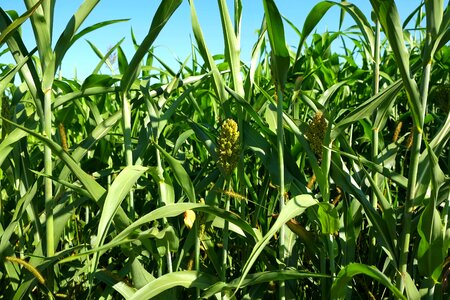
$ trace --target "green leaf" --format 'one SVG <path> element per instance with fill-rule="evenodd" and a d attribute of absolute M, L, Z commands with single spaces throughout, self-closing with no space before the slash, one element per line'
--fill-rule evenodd
<path fill-rule="evenodd" d="M 297 280 L 301 280 L 307 278 L 327 278 L 331 276 L 323 274 L 302 271 L 292 270 L 281 270 L 279 271 L 269 271 L 256 273 L 252 274 L 248 274 L 243 281 L 240 286 L 242 288 L 249 286 L 276 281 Z M 208 288 L 202 296 L 204 298 L 209 298 L 220 292 L 225 289 L 230 289 L 237 288 L 239 283 L 239 278 L 227 283 L 223 282 L 219 282 L 215 284 Z"/>
<path fill-rule="evenodd" d="M 85 0 L 70 19 L 57 41 L 54 49 L 55 57 L 55 66 L 60 66 L 61 63 L 65 54 L 72 45 L 76 39 L 78 39 L 85 34 L 90 31 L 102 26 L 94 25 L 84 30 L 77 35 L 76 33 L 86 19 L 90 14 L 94 8 L 101 0 Z"/>
<path fill-rule="evenodd" d="M 132 262 L 131 271 L 131 275 L 133 279 L 134 287 L 138 289 L 139 289 L 144 286 L 148 283 L 155 279 L 155 277 L 151 274 L 146 269 L 143 265 L 138 258 L 134 258 Z"/>
<path fill-rule="evenodd" d="M 81 90 L 85 90 L 89 88 L 98 87 L 106 88 L 107 87 L 111 87 L 114 83 L 118 81 L 118 79 L 114 78 L 109 75 L 99 74 L 91 74 L 86 78 L 81 87 Z"/>
<path fill-rule="evenodd" d="M 167 255 L 167 251 L 175 252 L 178 250 L 179 244 L 179 239 L 176 234 L 172 226 L 168 225 L 166 227 L 157 234 L 154 236 L 155 240 L 157 249 L 160 256 L 163 257 Z M 169 249 L 166 248 L 168 247 Z"/>
<path fill-rule="evenodd" d="M 300 52 L 306 39 L 320 21 L 326 13 L 335 3 L 327 1 L 322 1 L 317 4 L 312 9 L 307 16 L 303 25 L 302 33 L 297 50 L 296 61 L 300 56 Z"/>
<path fill-rule="evenodd" d="M 152 281 L 137 291 L 132 297 L 128 298 L 128 300 L 143 300 L 150 299 L 158 295 L 163 292 L 168 290 L 174 287 L 181 286 L 185 288 L 197 288 L 204 289 L 214 284 L 217 280 L 216 278 L 208 274 L 200 272 L 194 271 L 180 271 L 166 274 Z"/>
<path fill-rule="evenodd" d="M 75 148 L 71 155 L 74 160 L 79 163 L 81 160 L 95 144 L 105 136 L 121 118 L 122 114 L 121 115 L 121 110 L 119 110 L 94 128 L 85 140 L 81 142 L 79 146 Z M 70 169 L 66 164 L 63 168 L 59 176 L 59 180 L 66 180 L 70 174 Z"/>
<path fill-rule="evenodd" d="M 407 295 L 407 299 L 421 299 L 421 296 L 419 291 L 415 283 L 408 272 L 401 278 L 404 280 L 405 286 L 405 290 Z"/>
<path fill-rule="evenodd" d="M 281 16 L 273 0 L 264 0 L 263 3 L 264 4 L 265 18 L 267 25 L 267 31 L 272 51 L 271 59 L 272 75 L 275 81 L 279 84 L 281 89 L 283 89 L 287 78 L 287 74 L 290 62 L 290 56 L 286 44 L 283 24 Z"/>
<path fill-rule="evenodd" d="M 4 74 L 5 75 L 0 78 L 0 95 L 4 95 L 6 93 L 4 93 L 9 84 L 13 79 L 14 77 L 28 61 L 30 59 L 37 49 L 35 47 L 30 53 L 23 58 L 12 68 Z"/>
<path fill-rule="evenodd" d="M 93 253 L 110 249 L 124 243 L 126 243 L 136 238 L 136 233 L 139 232 L 139 228 L 143 225 L 159 219 L 166 218 L 175 217 L 183 213 L 187 210 L 197 210 L 217 216 L 224 219 L 229 222 L 234 224 L 243 230 L 247 235 L 257 239 L 256 235 L 252 227 L 237 215 L 229 211 L 203 204 L 195 203 L 178 203 L 160 207 L 141 217 L 124 229 L 109 242 L 103 246 L 75 255 L 73 255 L 60 261 L 59 263 L 65 263 Z M 157 232 L 151 230 L 147 232 L 140 233 L 141 237 L 156 237 Z"/>
<path fill-rule="evenodd" d="M 351 173 L 343 162 L 341 157 L 334 153 L 332 154 L 332 162 L 331 175 L 336 184 L 342 188 L 344 192 L 349 193 L 359 201 L 364 208 L 365 213 L 376 231 L 377 239 L 381 245 L 382 248 L 392 261 L 395 267 L 397 264 L 397 251 L 395 251 L 394 243 L 390 236 L 394 236 L 394 234 L 389 232 L 389 228 L 385 222 L 369 201 L 366 195 L 351 175 Z"/>
<path fill-rule="evenodd" d="M 11 24 L 1 31 L 0 38 L 0 47 L 10 36 L 10 35 L 16 31 L 35 11 L 41 4 L 44 1 L 42 0 L 37 1 L 32 7 L 19 17 L 14 20 Z"/>
<path fill-rule="evenodd" d="M 421 237 L 417 253 L 419 271 L 421 275 L 432 278 L 436 281 L 439 279 L 447 251 L 444 247 L 443 234 L 443 227 L 441 222 L 440 215 L 436 208 L 432 206 L 433 201 L 430 201 L 430 204 L 426 206 L 420 218 L 417 228 L 420 237 Z"/>
<path fill-rule="evenodd" d="M 368 276 L 382 284 L 390 290 L 394 294 L 396 299 L 407 299 L 395 286 L 387 276 L 385 275 L 374 266 L 369 266 L 364 264 L 356 263 L 352 263 L 341 269 L 332 285 L 330 295 L 332 295 L 332 299 L 344 299 L 348 283 L 352 280 L 354 276 L 361 274 L 367 275 Z"/>
<path fill-rule="evenodd" d="M 96 248 L 102 246 L 107 235 L 110 225 L 122 202 L 128 194 L 137 180 L 148 168 L 135 165 L 137 166 L 128 166 L 123 169 L 115 179 L 108 191 L 102 209 L 97 231 L 97 235 L 93 247 Z M 91 267 L 93 273 L 97 267 L 100 255 L 100 252 L 95 252 Z"/>
<path fill-rule="evenodd" d="M 95 278 L 105 283 L 106 283 L 106 285 L 111 287 L 115 290 L 126 299 L 130 298 L 135 294 L 136 290 L 136 289 L 131 287 L 128 285 L 123 281 L 118 280 L 112 273 L 105 271 L 101 270 L 94 273 Z"/>
<path fill-rule="evenodd" d="M 426 159 L 430 162 L 422 172 L 427 174 L 422 175 L 421 179 L 423 188 L 427 187 L 431 190 L 430 197 L 426 202 L 424 210 L 421 215 L 417 227 L 418 233 L 421 238 L 417 253 L 419 272 L 423 275 L 436 281 L 438 281 L 442 271 L 444 261 L 448 250 L 445 246 L 444 235 L 445 228 L 442 223 L 439 211 L 436 209 L 439 191 L 445 180 L 445 176 L 439 166 L 438 158 L 429 144 L 425 142 L 427 150 L 426 152 L 427 156 Z M 427 193 L 425 190 L 423 193 Z"/>
<path fill-rule="evenodd" d="M 127 60 L 126 55 L 123 50 L 122 47 L 119 46 L 117 50 L 117 58 L 119 69 L 120 74 L 124 74 L 126 73 L 128 68 L 129 68 L 129 64 Z"/>
<path fill-rule="evenodd" d="M 16 128 L 10 132 L 0 144 L 0 166 L 1 166 L 10 153 L 14 148 L 17 142 L 28 135 L 27 134 L 26 132 L 18 128 Z"/>
<path fill-rule="evenodd" d="M 120 85 L 123 93 L 127 92 L 130 88 L 135 79 L 137 78 L 140 67 L 140 63 L 159 34 L 172 15 L 181 3 L 181 0 L 166 0 L 161 2 L 153 18 L 149 31 L 135 53 L 129 64 L 127 71 L 123 75 Z"/>
<path fill-rule="evenodd" d="M 380 22 L 389 41 L 389 44 L 393 51 L 396 63 L 401 75 L 402 80 L 408 96 L 408 103 L 411 110 L 415 126 L 420 130 L 424 129 L 423 128 L 421 113 L 424 112 L 421 101 L 418 87 L 416 82 L 411 75 L 410 67 L 409 52 L 405 45 L 405 41 L 403 35 L 403 30 L 397 8 L 394 1 L 370 0 L 378 19 Z"/>
<path fill-rule="evenodd" d="M 388 87 L 379 93 L 373 96 L 369 99 L 360 105 L 341 120 L 336 124 L 332 131 L 332 139 L 335 139 L 346 127 L 355 122 L 368 117 L 372 116 L 374 111 L 375 111 L 380 107 L 389 107 L 395 98 L 402 87 L 402 82 L 403 81 L 399 80 Z"/>
<path fill-rule="evenodd" d="M 174 158 L 162 148 L 162 147 L 155 143 L 154 145 L 158 148 L 158 150 L 162 153 L 169 164 L 177 181 L 186 194 L 190 202 L 195 203 L 196 201 L 195 191 L 194 186 L 189 176 L 184 168 L 179 161 Z"/>
<path fill-rule="evenodd" d="M 102 245 L 107 234 L 108 234 L 108 230 L 113 218 L 121 204 L 130 191 L 137 180 L 148 168 L 136 165 L 137 166 L 128 166 L 123 169 L 115 179 L 108 191 L 103 206 L 98 226 L 96 242 L 94 243 L 94 247 L 98 247 Z"/>
<path fill-rule="evenodd" d="M 93 25 L 87 27 L 82 30 L 78 33 L 74 35 L 70 41 L 70 44 L 65 46 L 69 48 L 76 42 L 76 41 L 85 35 L 100 28 L 113 24 L 119 23 L 122 22 L 126 22 L 130 20 L 128 19 L 114 19 L 116 20 L 111 20 L 99 22 Z"/>
<path fill-rule="evenodd" d="M 12 246 L 10 240 L 11 236 L 15 233 L 17 227 L 20 225 L 22 217 L 28 206 L 34 198 L 38 189 L 37 187 L 42 184 L 42 180 L 37 180 L 18 201 L 16 206 L 14 210 L 14 214 L 12 219 L 3 232 L 3 227 L 2 229 L 0 241 L 0 259 L 4 260 L 3 258 L 7 249 Z"/>
<path fill-rule="evenodd" d="M 33 136 L 42 142 L 50 148 L 54 154 L 58 156 L 62 160 L 63 160 L 75 176 L 78 178 L 94 200 L 98 202 L 105 192 L 104 188 L 99 185 L 91 176 L 86 173 L 81 169 L 76 161 L 67 153 L 63 150 L 61 146 L 46 137 L 35 132 L 27 128 L 2 118 L 5 121 L 12 124 L 22 130 Z"/>
<path fill-rule="evenodd" d="M 233 81 L 233 86 L 239 95 L 244 96 L 244 91 L 242 83 L 240 63 L 240 46 L 238 38 L 233 27 L 227 6 L 227 2 L 224 0 L 218 0 L 219 6 L 222 26 L 225 44 L 225 58 L 229 64 Z M 235 0 L 235 5 L 239 6 L 239 5 Z M 236 31 L 240 29 L 237 27 Z"/>
<path fill-rule="evenodd" d="M 213 77 L 214 88 L 219 99 L 221 103 L 225 102 L 226 98 L 225 85 L 213 57 L 209 51 L 204 38 L 203 34 L 197 15 L 195 7 L 193 0 L 189 0 L 191 16 L 192 29 L 198 46 L 199 51 L 205 63 L 211 72 Z"/>
<path fill-rule="evenodd" d="M 252 251 L 242 270 L 242 275 L 241 275 L 236 287 L 236 290 L 240 288 L 243 283 L 245 278 L 261 253 L 269 242 L 273 236 L 286 222 L 295 217 L 305 212 L 306 209 L 318 203 L 318 201 L 312 198 L 311 195 L 299 195 L 289 200 L 283 208 L 274 224 L 262 239 L 257 242 Z"/>
<path fill-rule="evenodd" d="M 29 91 L 32 96 L 35 103 L 38 115 L 42 121 L 44 118 L 43 106 L 42 102 L 43 96 L 41 86 L 41 81 L 37 72 L 35 64 L 27 63 L 22 66 L 20 70 L 21 75 L 23 79 L 26 83 Z M 20 35 L 17 31 L 12 31 L 10 38 L 7 39 L 7 43 L 9 51 L 17 63 L 22 62 L 29 54 L 22 39 Z M 12 23 L 8 15 L 7 15 L 0 6 L 0 31 L 4 30 Z M 43 126 L 43 123 L 40 124 Z M 35 50 L 31 51 L 34 52 Z"/>
<path fill-rule="evenodd" d="M 302 33 L 297 50 L 295 61 L 297 61 L 300 56 L 301 50 L 304 43 L 313 30 L 326 14 L 332 6 L 337 5 L 341 7 L 341 21 L 342 23 L 343 13 L 348 12 L 350 16 L 354 19 L 361 32 L 364 37 L 363 43 L 368 53 L 372 53 L 375 45 L 375 39 L 373 31 L 371 26 L 364 14 L 358 7 L 351 3 L 346 1 L 337 2 L 331 1 L 322 1 L 315 5 L 306 18 L 303 26 Z"/>
<path fill-rule="evenodd" d="M 338 232 L 339 230 L 340 225 L 339 220 L 339 216 L 336 208 L 330 203 L 318 203 L 318 215 L 321 226 L 322 232 L 324 234 L 334 234 Z"/>

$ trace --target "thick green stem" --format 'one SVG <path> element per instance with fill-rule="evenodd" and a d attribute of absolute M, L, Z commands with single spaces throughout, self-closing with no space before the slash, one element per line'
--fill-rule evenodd
<path fill-rule="evenodd" d="M 194 222 L 195 237 L 196 235 L 195 242 L 195 260 L 194 258 L 195 270 L 200 273 L 200 237 L 201 239 L 200 235 L 201 235 L 199 222 L 198 220 Z M 200 288 L 196 288 L 197 299 L 201 298 L 200 297 Z"/>
<path fill-rule="evenodd" d="M 54 237 L 54 222 L 53 209 L 54 205 L 53 200 L 53 196 L 52 179 L 51 179 L 53 167 L 52 156 L 52 152 L 50 148 L 45 145 L 44 148 L 44 171 L 47 176 L 44 180 L 44 193 L 45 201 L 46 223 L 46 253 L 48 257 L 54 255 L 55 244 Z M 44 97 L 44 112 L 45 120 L 44 118 L 45 125 L 44 132 L 47 137 L 51 139 L 52 133 L 52 128 L 51 95 L 51 88 L 45 92 Z"/>
<path fill-rule="evenodd" d="M 124 94 L 123 101 L 122 113 L 123 119 L 123 125 L 124 145 L 126 165 L 131 167 L 133 164 L 132 150 L 131 135 L 131 106 L 128 97 Z M 134 220 L 134 216 L 135 212 L 134 207 L 134 192 L 132 188 L 129 193 L 128 202 L 128 206 L 129 216 L 130 220 Z"/>
<path fill-rule="evenodd" d="M 228 257 L 228 251 L 229 229 L 229 222 L 225 220 L 224 222 L 223 237 L 222 261 L 221 277 L 221 281 L 226 282 L 226 276 Z M 225 210 L 228 211 L 230 210 L 230 197 L 231 196 L 227 195 L 225 201 Z M 228 178 L 225 185 L 227 190 L 229 191 L 231 186 L 231 180 Z"/>
<path fill-rule="evenodd" d="M 157 206 L 160 207 L 165 205 L 166 204 L 167 194 L 166 186 L 164 180 L 163 170 L 161 158 L 159 149 L 157 147 L 156 149 L 156 154 L 157 166 L 159 181 L 158 179 L 159 189 L 160 193 Z M 168 272 L 170 273 L 173 271 L 173 267 L 172 258 L 170 251 L 169 244 L 167 244 L 167 247 L 166 260 Z M 167 223 L 167 218 L 163 218 L 162 222 L 165 227 Z"/>
<path fill-rule="evenodd" d="M 373 51 L 373 56 L 374 60 L 373 65 L 373 72 L 374 76 L 373 81 L 373 89 L 372 96 L 373 96 L 379 93 L 380 67 L 380 23 L 378 19 L 376 20 L 375 39 L 375 43 Z M 378 124 L 374 124 L 372 131 L 373 135 L 372 152 L 372 161 L 376 162 L 378 156 L 379 150 L 379 131 Z M 376 210 L 378 205 L 378 200 L 374 189 L 372 189 L 371 198 L 371 202 L 373 206 Z M 371 263 L 374 264 L 376 263 L 375 255 L 376 247 L 370 247 L 369 258 Z M 373 180 L 377 185 L 379 176 L 377 171 L 372 173 Z M 376 237 L 372 236 L 371 242 L 372 246 L 376 246 Z M 373 118 L 375 123 L 378 111 L 379 110 L 375 110 Z"/>
<path fill-rule="evenodd" d="M 334 250 L 334 238 L 332 234 L 328 234 L 327 237 L 328 253 L 330 261 L 330 274 L 333 278 L 336 274 L 336 270 L 334 260 L 335 255 Z"/>
<path fill-rule="evenodd" d="M 411 149 L 408 180 L 407 194 L 407 198 L 404 205 L 404 212 L 402 225 L 403 227 L 400 241 L 399 270 L 396 283 L 398 288 L 403 291 L 405 286 L 403 279 L 407 272 L 408 264 L 408 258 L 411 234 L 411 223 L 413 208 L 413 203 L 416 196 L 416 190 L 418 174 L 419 170 L 420 152 L 422 141 L 422 133 L 426 111 L 425 112 L 427 101 L 428 89 L 431 70 L 431 61 L 424 66 L 423 78 L 421 88 L 421 97 L 423 110 L 420 115 L 419 124 L 414 124 L 413 137 L 413 144 Z"/>
<path fill-rule="evenodd" d="M 167 255 L 166 253 L 167 260 L 166 258 L 167 265 L 167 269 L 168 273 L 172 273 L 173 272 L 173 268 L 172 259 L 170 251 L 170 244 L 168 240 L 166 243 Z"/>
<path fill-rule="evenodd" d="M 226 280 L 227 263 L 228 259 L 228 250 L 229 230 L 229 222 L 225 220 L 224 224 L 223 235 L 223 242 L 222 263 L 222 269 L 221 280 L 225 282 Z M 226 198 L 225 210 L 229 212 L 230 206 L 230 198 L 228 195 Z"/>
<path fill-rule="evenodd" d="M 373 57 L 374 55 L 373 70 L 374 75 L 373 82 L 373 91 L 372 96 L 373 96 L 379 93 L 380 66 L 380 22 L 376 19 L 376 24 L 375 41 L 374 50 Z M 375 162 L 378 155 L 379 139 L 379 128 L 375 127 L 373 129 L 372 158 L 371 160 Z M 376 210 L 377 204 L 377 199 L 376 195 L 374 191 L 372 191 L 372 205 Z M 373 171 L 373 178 L 375 183 L 378 183 L 378 173 Z M 374 115 L 374 121 L 376 118 L 377 109 Z"/>
<path fill-rule="evenodd" d="M 281 212 L 283 209 L 285 204 L 284 173 L 284 142 L 283 119 L 283 94 L 281 89 L 277 88 L 277 97 L 278 101 L 277 108 L 277 140 L 278 154 L 279 176 L 279 211 Z M 285 247 L 285 227 L 284 225 L 280 228 L 279 239 L 279 251 L 280 269 L 284 269 L 285 265 L 285 258 L 286 254 Z M 279 299 L 285 299 L 285 282 L 280 280 L 279 285 Z"/>

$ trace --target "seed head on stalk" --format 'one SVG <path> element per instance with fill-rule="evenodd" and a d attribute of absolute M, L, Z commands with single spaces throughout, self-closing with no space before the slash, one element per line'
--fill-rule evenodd
<path fill-rule="evenodd" d="M 236 166 L 239 159 L 239 153 L 240 149 L 239 144 L 239 132 L 237 124 L 234 120 L 230 119 L 226 119 L 223 124 L 222 124 L 217 142 L 218 146 L 217 145 L 218 165 L 219 167 L 226 177 L 227 177 L 232 173 Z"/>
<path fill-rule="evenodd" d="M 309 141 L 311 149 L 312 149 L 319 159 L 322 157 L 322 146 L 325 136 L 327 128 L 327 122 L 324 116 L 322 111 L 317 111 L 315 115 L 311 121 L 310 120 L 308 131 L 307 129 L 306 135 Z"/>

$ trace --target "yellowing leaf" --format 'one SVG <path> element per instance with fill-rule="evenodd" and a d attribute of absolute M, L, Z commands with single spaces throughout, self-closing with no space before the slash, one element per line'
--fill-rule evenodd
<path fill-rule="evenodd" d="M 192 228 L 196 218 L 196 215 L 194 211 L 192 210 L 186 210 L 184 213 L 184 222 L 186 227 L 190 229 Z"/>

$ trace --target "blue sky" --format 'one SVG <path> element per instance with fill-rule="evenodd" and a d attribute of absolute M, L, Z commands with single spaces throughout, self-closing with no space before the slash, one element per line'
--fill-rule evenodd
<path fill-rule="evenodd" d="M 127 1 L 119 0 L 104 0 L 99 3 L 84 24 L 83 28 L 101 21 L 117 19 L 131 19 L 124 23 L 119 23 L 107 26 L 93 32 L 80 39 L 67 53 L 62 64 L 62 72 L 65 77 L 73 78 L 76 70 L 78 78 L 84 78 L 92 72 L 99 60 L 90 47 L 86 40 L 91 42 L 104 53 L 121 39 L 125 38 L 122 46 L 129 61 L 134 51 L 130 33 L 132 28 L 139 44 L 147 33 L 153 16 L 160 2 L 155 0 L 131 0 Z M 153 45 L 157 47 L 155 53 L 173 67 L 177 66 L 176 58 L 184 61 L 191 52 L 191 43 L 194 39 L 192 35 L 189 5 L 187 0 L 185 0 L 174 14 Z M 195 4 L 200 22 L 208 47 L 212 54 L 223 53 L 223 38 L 217 1 L 211 0 L 196 0 Z M 245 62 L 249 62 L 251 49 L 257 39 L 256 30 L 260 27 L 263 14 L 262 1 L 254 0 L 243 0 L 243 8 L 241 42 L 241 59 Z M 291 21 L 297 28 L 301 29 L 306 16 L 318 1 L 284 0 L 275 0 L 282 15 Z M 68 0 L 64 1 L 56 1 L 54 32 L 54 41 L 58 38 L 70 18 L 82 2 L 81 0 Z M 337 29 L 339 22 L 339 7 L 332 7 L 317 28 L 317 32 L 321 33 L 327 30 L 333 31 Z M 420 0 L 397 0 L 400 15 L 403 21 L 419 4 Z M 21 14 L 26 11 L 22 0 L 1 0 L 1 7 L 5 10 L 14 10 Z M 287 42 L 292 48 L 296 48 L 300 37 L 285 23 L 286 38 Z M 34 45 L 30 23 L 26 22 L 23 28 L 23 39 L 30 50 Z M 354 2 L 369 19 L 371 10 L 369 0 L 355 0 Z M 354 24 L 353 20 L 347 14 L 344 29 Z M 229 9 L 233 11 L 233 1 L 227 1 Z M 1 60 L 9 60 L 8 56 L 4 55 Z M 105 68 L 102 72 L 108 72 Z"/>

